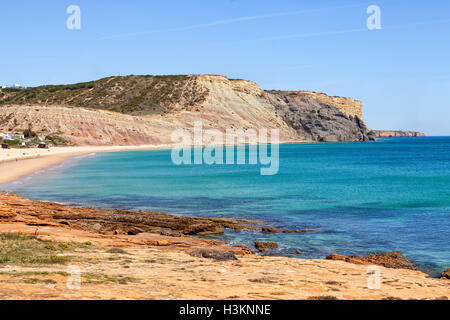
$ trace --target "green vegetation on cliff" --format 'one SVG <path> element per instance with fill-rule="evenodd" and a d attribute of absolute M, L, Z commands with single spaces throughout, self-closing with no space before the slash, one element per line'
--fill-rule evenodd
<path fill-rule="evenodd" d="M 27 105 L 31 104 L 54 105 L 63 105 L 107 110 L 130 114 L 164 114 L 170 111 L 192 108 L 204 101 L 208 93 L 205 89 L 197 85 L 195 77 L 184 75 L 162 76 L 136 76 L 132 75 L 123 77 L 111 77 L 89 82 L 67 85 L 48 85 L 22 89 L 8 88 L 0 91 L 0 105 Z"/>

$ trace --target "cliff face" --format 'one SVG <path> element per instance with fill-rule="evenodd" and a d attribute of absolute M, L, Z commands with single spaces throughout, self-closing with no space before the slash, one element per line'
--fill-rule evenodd
<path fill-rule="evenodd" d="M 329 97 L 323 94 L 319 94 L 308 92 L 271 92 L 266 95 L 273 105 L 275 105 L 278 113 L 283 120 L 296 130 L 297 134 L 306 140 L 325 142 L 366 141 L 375 141 L 375 136 L 362 120 L 361 102 L 347 98 Z"/>
<path fill-rule="evenodd" d="M 374 130 L 374 134 L 375 133 L 377 137 L 423 137 L 427 136 L 423 133 L 422 132 L 408 131 L 394 130 L 390 131 L 378 130 Z"/>
<path fill-rule="evenodd" d="M 202 120 L 204 128 L 244 130 L 266 128 L 279 128 L 282 142 L 303 140 L 308 141 L 373 141 L 374 136 L 362 121 L 361 102 L 348 98 L 330 97 L 324 94 L 303 91 L 295 92 L 264 91 L 254 82 L 242 80 L 231 80 L 223 76 L 215 75 L 191 75 L 187 76 L 141 76 L 113 77 L 87 83 L 59 86 L 47 86 L 17 90 L 13 89 L 0 91 L 0 131 L 19 132 L 30 128 L 41 136 L 56 133 L 74 144 L 124 144 L 169 143 L 172 131 L 181 128 L 191 130 L 194 122 Z"/>

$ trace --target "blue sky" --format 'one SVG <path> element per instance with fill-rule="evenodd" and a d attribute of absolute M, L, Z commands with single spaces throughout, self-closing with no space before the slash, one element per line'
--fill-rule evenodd
<path fill-rule="evenodd" d="M 174 0 L 158 1 L 148 0 L 108 1 L 104 0 L 36 1 L 15 0 L 2 3 L 0 11 L 0 26 L 3 31 L 0 47 L 0 85 L 19 84 L 29 86 L 81 82 L 119 74 L 218 74 L 255 81 L 264 89 L 311 90 L 339 96 L 349 96 L 363 101 L 363 112 L 367 124 L 374 129 L 406 129 L 423 131 L 430 135 L 450 135 L 450 0 L 321 1 L 282 0 L 276 1 L 254 0 Z M 81 30 L 67 30 L 67 7 L 74 4 L 81 8 Z M 374 4 L 381 8 L 381 30 L 367 30 L 367 7 Z"/>

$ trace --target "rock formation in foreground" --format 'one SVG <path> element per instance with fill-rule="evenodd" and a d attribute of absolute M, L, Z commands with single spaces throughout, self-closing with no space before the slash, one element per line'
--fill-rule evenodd
<path fill-rule="evenodd" d="M 151 213 L 131 213 L 132 217 L 104 209 L 68 207 L 56 204 L 33 201 L 11 195 L 0 195 L 0 251 L 1 281 L 0 299 L 76 299 L 135 299 L 248 300 L 267 299 L 272 300 L 375 299 L 430 299 L 449 300 L 448 269 L 442 279 L 432 278 L 418 270 L 397 252 L 366 257 L 353 257 L 349 264 L 342 259 L 297 259 L 285 257 L 256 256 L 247 247 L 225 245 L 224 241 L 187 236 L 179 233 L 189 232 L 191 224 L 200 224 L 222 228 L 225 221 L 219 222 L 206 219 L 195 219 Z M 371 264 L 380 264 L 380 287 L 375 290 L 368 288 L 369 275 L 367 266 Z M 67 290 L 70 277 L 68 266 L 79 266 L 81 285 L 77 290 Z M 129 232 L 136 227 L 145 229 L 143 233 L 133 234 Z M 242 222 L 229 220 L 230 225 L 239 227 Z M 276 247 L 275 243 L 263 243 L 264 247 Z M 119 230 L 112 235 L 107 231 Z"/>
<path fill-rule="evenodd" d="M 386 267 L 386 268 L 403 269 L 417 270 L 417 266 L 410 262 L 402 253 L 397 251 L 392 252 L 370 255 L 366 257 L 362 257 L 357 255 L 353 255 L 348 257 L 342 255 L 336 254 L 332 254 L 326 257 L 327 260 L 338 260 L 356 264 L 379 265 Z"/>
<path fill-rule="evenodd" d="M 266 128 L 279 128 L 281 142 L 304 141 L 375 141 L 375 134 L 363 123 L 361 102 L 349 98 L 331 97 L 324 94 L 302 91 L 264 91 L 255 83 L 243 80 L 231 80 L 223 76 L 213 75 L 188 75 L 186 76 L 138 76 L 112 77 L 90 82 L 70 85 L 49 86 L 21 89 L 0 89 L 0 131 L 19 132 L 30 129 L 40 136 L 57 135 L 63 139 L 77 145 L 122 145 L 170 143 L 173 130 L 181 128 L 191 130 L 195 121 L 202 120 L 205 129 L 219 129 L 244 130 Z"/>
<path fill-rule="evenodd" d="M 377 137 L 423 137 L 427 136 L 423 133 L 422 132 L 408 131 L 395 130 L 389 131 L 379 130 L 375 130 L 373 131 Z"/>

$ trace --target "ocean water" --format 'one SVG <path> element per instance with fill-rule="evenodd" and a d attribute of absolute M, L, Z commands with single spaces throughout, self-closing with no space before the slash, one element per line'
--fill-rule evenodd
<path fill-rule="evenodd" d="M 264 220 L 271 226 L 295 229 L 305 228 L 321 230 L 316 233 L 266 235 L 249 232 L 236 233 L 229 231 L 221 237 L 233 243 L 245 243 L 251 246 L 254 240 L 277 241 L 281 247 L 274 253 L 302 258 L 322 258 L 331 253 L 350 254 L 365 254 L 397 250 L 402 252 L 423 270 L 432 273 L 441 272 L 450 266 L 450 137 L 427 137 L 423 138 L 391 138 L 375 143 L 343 143 L 280 145 L 280 172 L 273 176 L 260 176 L 260 167 L 247 165 L 188 165 L 176 166 L 171 163 L 170 150 L 101 153 L 72 159 L 61 165 L 44 170 L 0 187 L 32 199 L 85 204 L 102 207 L 160 211 L 181 215 L 235 217 Z M 294 255 L 297 249 L 302 251 L 302 255 Z"/>

